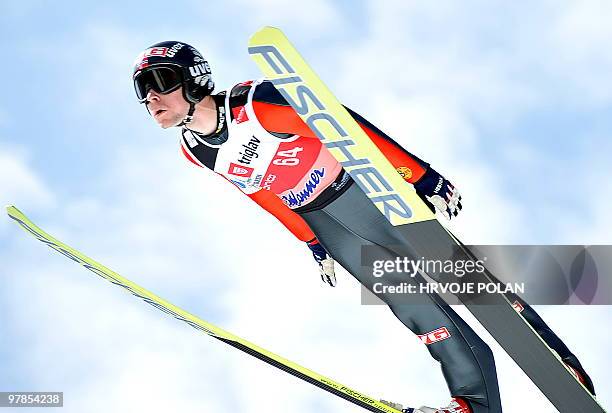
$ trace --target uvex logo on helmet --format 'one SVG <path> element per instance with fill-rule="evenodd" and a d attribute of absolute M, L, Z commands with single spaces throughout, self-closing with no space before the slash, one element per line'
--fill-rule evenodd
<path fill-rule="evenodd" d="M 189 67 L 189 71 L 194 80 L 197 85 L 204 86 L 208 83 L 210 79 L 210 75 L 211 71 L 208 62 L 204 61 L 203 62 Z"/>

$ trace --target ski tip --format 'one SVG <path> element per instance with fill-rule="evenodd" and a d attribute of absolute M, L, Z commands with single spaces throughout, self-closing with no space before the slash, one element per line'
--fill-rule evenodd
<path fill-rule="evenodd" d="M 6 211 L 10 218 L 21 217 L 25 215 L 17 208 L 13 205 L 7 205 L 6 207 Z"/>
<path fill-rule="evenodd" d="M 250 37 L 250 41 L 255 41 L 253 40 L 259 37 L 273 35 L 278 33 L 282 34 L 283 33 L 279 28 L 271 26 L 264 26 L 258 30 Z"/>
<path fill-rule="evenodd" d="M 278 28 L 273 26 L 263 26 L 262 28 L 258 30 L 258 32 L 265 31 L 282 31 Z"/>

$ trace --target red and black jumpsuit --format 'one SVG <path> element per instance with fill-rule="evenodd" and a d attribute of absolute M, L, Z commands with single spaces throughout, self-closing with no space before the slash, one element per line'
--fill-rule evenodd
<path fill-rule="evenodd" d="M 182 152 L 192 163 L 212 170 L 226 178 L 263 208 L 279 219 L 299 240 L 307 242 L 316 237 L 336 261 L 372 292 L 372 273 L 363 272 L 361 251 L 363 246 L 378 246 L 389 255 L 378 259 L 393 259 L 398 255 L 389 246 L 407 243 L 359 188 L 269 81 L 242 82 L 226 92 L 214 96 L 218 109 L 218 127 L 214 133 L 205 136 L 183 127 L 181 141 Z M 436 294 L 425 296 L 428 305 L 407 305 L 394 302 L 393 295 L 377 294 L 386 303 L 401 322 L 417 335 L 427 337 L 428 333 L 443 328 L 447 331 L 443 339 L 430 343 L 424 340 L 432 357 L 439 362 L 452 396 L 467 400 L 475 413 L 502 412 L 493 354 L 485 342 Z M 409 153 L 368 121 L 349 109 L 351 114 L 374 143 L 409 183 L 417 182 L 429 166 Z M 549 344 L 583 371 L 577 360 L 531 308 L 525 304 L 523 314 Z"/>

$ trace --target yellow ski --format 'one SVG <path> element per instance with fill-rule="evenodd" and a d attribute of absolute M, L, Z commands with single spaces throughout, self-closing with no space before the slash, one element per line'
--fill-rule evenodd
<path fill-rule="evenodd" d="M 9 206 L 7 209 L 8 215 L 24 229 L 40 241 L 91 271 L 114 284 L 122 287 L 154 307 L 176 318 L 205 333 L 290 374 L 351 402 L 372 412 L 401 413 L 375 399 L 297 364 L 230 333 L 189 313 L 125 278 L 108 268 L 58 240 L 45 232 L 36 225 L 14 206 Z"/>

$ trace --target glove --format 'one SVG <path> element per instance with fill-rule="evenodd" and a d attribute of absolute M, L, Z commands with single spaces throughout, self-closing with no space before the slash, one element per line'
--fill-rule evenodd
<path fill-rule="evenodd" d="M 319 266 L 320 272 L 321 277 L 323 281 L 332 287 L 336 287 L 336 279 L 334 269 L 334 260 L 328 254 L 324 247 L 323 247 L 316 238 L 311 241 L 307 242 L 308 248 L 312 251 L 314 259 L 316 260 Z"/>
<path fill-rule="evenodd" d="M 457 215 L 462 208 L 461 200 L 461 196 L 454 186 L 446 179 L 433 169 L 429 167 L 421 178 L 414 185 L 418 196 L 427 204 L 431 211 L 435 213 L 436 210 L 445 216 L 449 220 Z"/>

